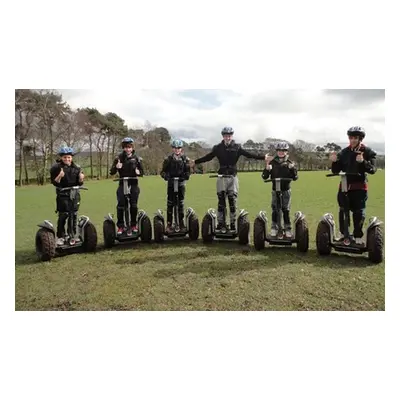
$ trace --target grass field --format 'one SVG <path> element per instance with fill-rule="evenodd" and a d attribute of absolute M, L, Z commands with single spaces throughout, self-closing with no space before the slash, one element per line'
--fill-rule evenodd
<path fill-rule="evenodd" d="M 331 210 L 337 219 L 336 195 L 339 180 L 326 177 L 324 172 L 300 172 L 298 181 L 292 184 L 292 218 L 295 211 L 300 210 L 306 214 L 310 231 L 310 251 L 305 254 L 298 253 L 295 248 L 268 247 L 262 252 L 255 252 L 251 237 L 250 246 L 243 247 L 236 243 L 220 242 L 205 246 L 200 239 L 194 243 L 185 240 L 146 245 L 140 242 L 116 246 L 111 250 L 103 250 L 102 223 L 107 212 L 115 213 L 115 199 L 116 183 L 111 181 L 89 181 L 85 184 L 89 190 L 82 193 L 81 214 L 88 215 L 97 227 L 99 246 L 96 254 L 75 254 L 54 259 L 49 263 L 37 263 L 34 249 L 34 239 L 38 223 L 45 219 L 56 222 L 54 190 L 53 186 L 16 188 L 16 304 L 16 310 L 385 310 L 384 262 L 378 265 L 370 264 L 366 254 L 353 256 L 334 252 L 327 258 L 318 257 L 315 247 L 315 232 L 320 217 Z M 239 175 L 240 184 L 239 207 L 249 211 L 252 231 L 255 216 L 262 208 L 270 214 L 270 184 L 263 184 L 259 173 L 244 173 Z M 187 185 L 186 206 L 193 207 L 201 219 L 209 207 L 216 207 L 216 180 L 204 175 L 193 175 Z M 152 217 L 157 208 L 165 209 L 166 197 L 165 182 L 159 177 L 145 177 L 140 182 L 141 191 L 139 205 Z M 375 214 L 384 221 L 384 171 L 379 171 L 369 178 L 370 184 L 367 218 Z"/>

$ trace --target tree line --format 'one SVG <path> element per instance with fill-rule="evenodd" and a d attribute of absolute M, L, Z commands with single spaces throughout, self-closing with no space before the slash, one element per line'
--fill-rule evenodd
<path fill-rule="evenodd" d="M 126 136 L 134 137 L 136 144 L 136 149 L 142 158 L 146 174 L 158 174 L 161 168 L 163 159 L 171 150 L 170 145 L 171 135 L 166 128 L 154 126 L 148 121 L 141 128 L 129 128 L 122 117 L 113 112 L 101 113 L 95 108 L 84 108 L 72 109 L 57 90 L 42 90 L 16 89 L 15 94 L 15 132 L 16 154 L 16 184 L 21 185 L 34 181 L 41 186 L 49 180 L 49 168 L 57 160 L 57 151 L 61 145 L 72 146 L 77 154 L 75 158 L 84 169 L 86 177 L 97 179 L 107 178 L 110 166 L 115 156 L 120 150 L 121 139 Z M 324 146 L 317 146 L 301 140 L 289 143 L 290 158 L 298 164 L 299 169 L 325 169 L 329 166 L 328 155 L 330 151 L 339 151 L 341 147 L 333 143 L 328 143 Z M 273 151 L 273 145 L 280 138 L 267 138 L 262 142 L 255 142 L 251 139 L 243 143 L 243 147 L 259 154 Z M 190 143 L 184 142 L 184 151 L 189 158 L 199 158 L 211 150 L 204 142 L 195 141 Z M 238 171 L 246 171 L 263 170 L 264 161 L 250 160 L 241 157 L 238 164 Z M 196 167 L 196 173 L 213 172 L 219 167 L 216 159 L 208 163 Z M 384 157 L 378 158 L 379 168 L 384 168 Z"/>

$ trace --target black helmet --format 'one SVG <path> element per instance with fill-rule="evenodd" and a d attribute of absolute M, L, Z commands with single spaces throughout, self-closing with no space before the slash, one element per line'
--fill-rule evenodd
<path fill-rule="evenodd" d="M 365 138 L 366 134 L 364 128 L 363 128 L 359 126 L 354 126 L 350 128 L 349 128 L 347 132 L 347 135 L 350 136 L 355 136 L 360 138 L 360 140 L 363 140 Z"/>
<path fill-rule="evenodd" d="M 287 142 L 278 142 L 275 146 L 275 150 L 278 151 L 287 151 L 289 150 L 289 146 Z"/>
<path fill-rule="evenodd" d="M 232 127 L 226 126 L 222 129 L 221 134 L 224 135 L 233 135 L 234 133 L 234 131 Z"/>

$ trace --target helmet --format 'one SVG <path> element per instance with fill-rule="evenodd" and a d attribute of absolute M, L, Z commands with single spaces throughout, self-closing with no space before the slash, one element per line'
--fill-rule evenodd
<path fill-rule="evenodd" d="M 347 132 L 347 135 L 350 136 L 357 136 L 362 140 L 364 139 L 366 134 L 364 128 L 363 128 L 359 126 L 354 126 L 350 128 L 349 128 Z"/>
<path fill-rule="evenodd" d="M 121 145 L 123 148 L 125 144 L 132 144 L 133 146 L 134 140 L 134 139 L 130 137 L 126 137 L 122 140 Z"/>
<path fill-rule="evenodd" d="M 289 150 L 289 146 L 287 142 L 278 142 L 275 146 L 275 150 L 278 151 L 287 151 Z"/>
<path fill-rule="evenodd" d="M 176 148 L 182 148 L 183 146 L 183 141 L 179 139 L 173 139 L 171 143 L 171 147 Z"/>
<path fill-rule="evenodd" d="M 234 133 L 234 131 L 232 127 L 226 126 L 222 129 L 221 134 L 224 135 L 233 135 Z"/>
<path fill-rule="evenodd" d="M 65 146 L 64 146 L 60 148 L 58 154 L 60 156 L 69 155 L 73 156 L 74 155 L 74 151 L 73 148 Z"/>

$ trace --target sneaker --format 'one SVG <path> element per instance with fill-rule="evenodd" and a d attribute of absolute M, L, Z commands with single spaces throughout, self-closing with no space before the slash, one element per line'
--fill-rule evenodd
<path fill-rule="evenodd" d="M 63 246 L 65 242 L 64 239 L 65 238 L 57 238 L 56 245 L 59 246 Z"/>
<path fill-rule="evenodd" d="M 180 230 L 181 232 L 186 230 L 186 228 L 183 220 L 182 222 L 181 220 L 180 225 Z"/>
<path fill-rule="evenodd" d="M 223 227 L 223 223 L 218 223 L 216 229 L 216 230 L 220 230 L 219 231 L 223 229 L 224 225 Z"/>
<path fill-rule="evenodd" d="M 137 225 L 135 225 L 131 227 L 132 232 L 135 234 L 139 233 L 138 232 L 138 228 Z"/>
<path fill-rule="evenodd" d="M 168 223 L 166 228 L 166 232 L 167 234 L 171 234 L 173 231 L 172 224 L 170 223 Z"/>
<path fill-rule="evenodd" d="M 124 231 L 124 228 L 123 227 L 119 227 L 117 231 L 117 235 L 121 235 Z"/>
<path fill-rule="evenodd" d="M 129 228 L 127 230 L 127 236 L 132 236 L 132 230 L 133 229 Z"/>
<path fill-rule="evenodd" d="M 290 230 L 286 230 L 285 233 L 286 238 L 287 238 L 291 239 L 293 235 L 292 234 L 291 230 L 289 229 Z"/>
<path fill-rule="evenodd" d="M 273 237 L 277 236 L 277 230 L 273 228 L 271 228 L 270 232 L 270 236 L 274 236 Z"/>
<path fill-rule="evenodd" d="M 339 241 L 343 241 L 344 240 L 344 236 L 341 232 L 339 236 L 337 239 Z"/>
<path fill-rule="evenodd" d="M 364 243 L 362 238 L 355 238 L 355 243 L 358 245 L 363 245 Z"/>

